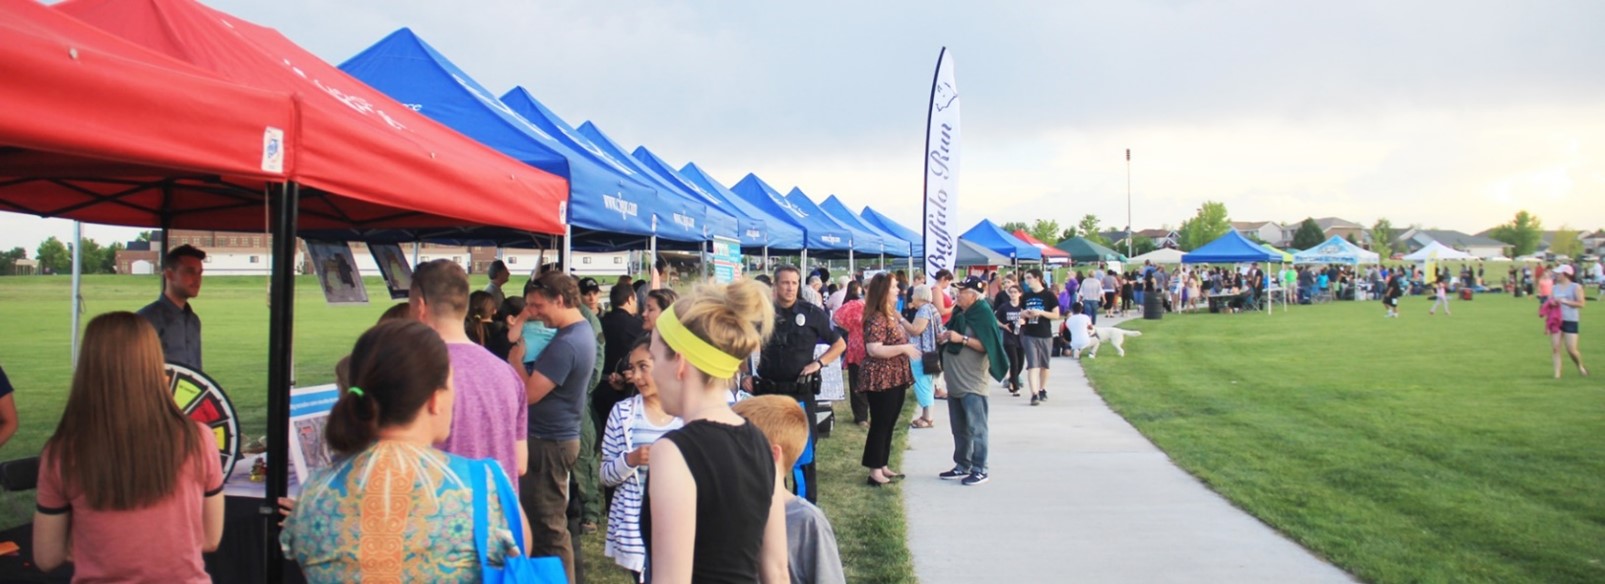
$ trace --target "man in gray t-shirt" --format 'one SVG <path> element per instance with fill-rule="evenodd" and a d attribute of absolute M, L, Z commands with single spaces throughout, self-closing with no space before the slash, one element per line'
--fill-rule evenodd
<path fill-rule="evenodd" d="M 998 351 L 1001 360 L 1001 337 L 989 304 L 981 298 L 985 285 L 980 279 L 972 276 L 959 285 L 958 305 L 943 337 L 943 376 L 947 384 L 950 425 L 954 438 L 954 469 L 938 474 L 944 480 L 961 480 L 967 487 L 989 482 L 988 465 L 988 377 L 992 372 L 988 349 Z"/>
<path fill-rule="evenodd" d="M 529 460 L 527 473 L 520 479 L 520 500 L 530 521 L 533 539 L 528 550 L 532 556 L 557 556 L 562 559 L 570 580 L 574 582 L 575 558 L 567 523 L 568 488 L 580 451 L 580 424 L 585 408 L 586 391 L 596 359 L 595 332 L 579 310 L 580 302 L 577 282 L 566 274 L 551 272 L 529 282 L 525 289 L 526 317 L 539 320 L 557 332 L 533 363 L 525 383 L 529 406 Z M 522 373 L 524 347 L 521 341 L 510 350 L 509 362 Z"/>

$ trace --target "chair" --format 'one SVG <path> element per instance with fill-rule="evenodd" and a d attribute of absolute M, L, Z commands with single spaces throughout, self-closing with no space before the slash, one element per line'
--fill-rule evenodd
<path fill-rule="evenodd" d="M 33 490 L 37 487 L 40 459 L 38 456 L 0 462 L 0 501 L 4 502 L 0 513 L 8 512 L 14 517 L 21 518 L 26 517 L 31 518 L 35 504 L 35 498 L 21 494 Z"/>
<path fill-rule="evenodd" d="M 26 458 L 0 462 L 0 491 L 9 492 L 21 492 L 36 489 L 38 479 L 40 459 L 36 456 Z"/>

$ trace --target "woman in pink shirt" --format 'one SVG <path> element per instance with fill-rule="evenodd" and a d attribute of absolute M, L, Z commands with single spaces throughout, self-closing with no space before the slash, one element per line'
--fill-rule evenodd
<path fill-rule="evenodd" d="M 849 282 L 846 288 L 842 306 L 836 310 L 832 317 L 835 325 L 846 331 L 846 350 L 843 358 L 848 374 L 850 401 L 855 425 L 868 428 L 869 405 L 863 394 L 855 390 L 860 382 L 860 367 L 865 357 L 863 326 L 864 301 L 862 299 L 862 286 L 857 280 Z"/>
<path fill-rule="evenodd" d="M 46 442 L 41 458 L 34 526 L 34 562 L 46 572 L 70 561 L 75 563 L 74 581 L 165 582 L 210 583 L 201 553 L 217 549 L 223 530 L 223 481 L 216 439 L 210 429 L 188 418 L 178 409 L 168 388 L 161 345 L 154 328 L 143 318 L 130 312 L 113 312 L 94 318 L 87 327 L 65 411 L 54 435 Z"/>

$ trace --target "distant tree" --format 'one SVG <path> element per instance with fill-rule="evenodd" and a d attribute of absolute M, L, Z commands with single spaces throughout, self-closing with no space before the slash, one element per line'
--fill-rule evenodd
<path fill-rule="evenodd" d="M 1061 232 L 1059 224 L 1056 220 L 1046 219 L 1036 219 L 1031 228 L 1027 230 L 1037 240 L 1050 245 L 1057 242 L 1053 237 Z"/>
<path fill-rule="evenodd" d="M 1557 230 L 1552 239 L 1548 250 L 1551 254 L 1568 256 L 1574 260 L 1585 253 L 1584 246 L 1581 240 L 1581 232 L 1563 226 Z"/>
<path fill-rule="evenodd" d="M 1076 226 L 1071 226 L 1063 229 L 1063 230 L 1056 242 L 1070 239 L 1077 236 L 1078 232 Z"/>
<path fill-rule="evenodd" d="M 137 234 L 135 241 L 147 242 L 151 242 L 153 238 L 153 231 L 146 230 L 148 231 L 142 231 Z"/>
<path fill-rule="evenodd" d="M 1390 258 L 1393 253 L 1393 244 L 1396 234 L 1390 220 L 1383 218 L 1379 218 L 1370 230 L 1372 245 L 1372 251 L 1377 253 L 1384 258 Z"/>
<path fill-rule="evenodd" d="M 0 275 L 12 275 L 16 274 L 16 262 L 27 258 L 27 254 L 25 249 L 21 247 L 16 247 L 8 251 L 0 252 Z"/>
<path fill-rule="evenodd" d="M 1030 232 L 1030 227 L 1025 223 L 1012 221 L 1004 223 L 1001 227 L 1005 232 L 1012 233 L 1017 230 L 1024 230 Z"/>
<path fill-rule="evenodd" d="M 81 256 L 82 266 L 82 273 L 89 274 L 102 273 L 100 270 L 102 264 L 102 260 L 105 255 L 105 248 L 91 238 L 85 238 L 81 240 L 82 250 Z"/>
<path fill-rule="evenodd" d="M 1079 234 L 1088 240 L 1100 245 L 1109 246 L 1110 242 L 1102 236 L 1100 226 L 1101 220 L 1095 215 L 1086 213 L 1080 221 L 1077 227 Z"/>
<path fill-rule="evenodd" d="M 1190 251 L 1202 246 L 1224 235 L 1231 229 L 1229 215 L 1223 202 L 1207 201 L 1198 210 L 1195 216 L 1183 222 L 1179 230 L 1180 246 L 1185 251 Z"/>
<path fill-rule="evenodd" d="M 1323 242 L 1326 238 L 1324 234 L 1313 218 L 1306 218 L 1300 225 L 1295 233 L 1292 246 L 1300 250 L 1306 250 L 1314 247 Z"/>
<path fill-rule="evenodd" d="M 52 235 L 38 246 L 36 255 L 41 273 L 57 274 L 70 272 L 71 266 L 71 251 L 67 245 Z"/>
<path fill-rule="evenodd" d="M 116 273 L 116 256 L 118 252 L 125 249 L 125 245 L 119 241 L 112 244 L 102 249 L 94 264 L 94 271 L 91 273 L 98 273 L 111 274 Z"/>
<path fill-rule="evenodd" d="M 1153 239 L 1142 236 L 1134 236 L 1132 243 L 1132 255 L 1142 255 L 1157 250 L 1158 246 Z"/>
<path fill-rule="evenodd" d="M 1355 245 L 1359 245 L 1359 241 L 1358 241 L 1355 236 L 1352 232 L 1348 234 L 1347 233 L 1346 238 L 1348 242 Z"/>
<path fill-rule="evenodd" d="M 1495 227 L 1490 233 L 1490 237 L 1512 246 L 1514 255 L 1519 257 L 1535 252 L 1541 242 L 1542 234 L 1541 222 L 1538 217 L 1524 210 L 1518 212 L 1511 222 Z"/>

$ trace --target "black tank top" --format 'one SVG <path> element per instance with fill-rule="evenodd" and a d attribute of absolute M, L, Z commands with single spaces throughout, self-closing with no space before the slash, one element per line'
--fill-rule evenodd
<path fill-rule="evenodd" d="M 760 550 L 774 492 L 775 466 L 767 439 L 752 423 L 735 426 L 699 419 L 665 435 L 681 452 L 697 488 L 697 504 L 692 581 L 699 583 L 733 583 L 750 584 L 758 581 Z M 650 488 L 642 503 L 640 522 L 649 557 L 647 569 L 650 578 L 652 539 Z"/>

